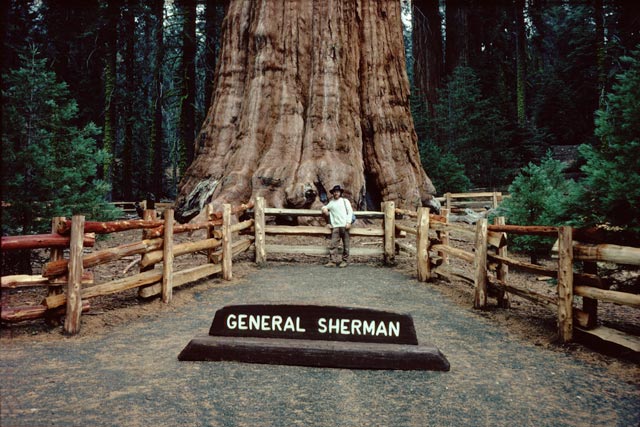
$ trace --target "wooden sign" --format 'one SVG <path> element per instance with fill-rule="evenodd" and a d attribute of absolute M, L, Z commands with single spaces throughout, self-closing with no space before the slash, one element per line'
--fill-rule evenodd
<path fill-rule="evenodd" d="M 373 309 L 314 305 L 286 305 L 237 305 L 224 307 L 216 312 L 209 334 L 213 336 L 227 336 L 343 341 L 418 345 L 413 319 L 408 315 Z"/>
<path fill-rule="evenodd" d="M 216 312 L 208 335 L 193 338 L 177 358 L 183 361 L 224 361 L 360 369 L 442 370 L 449 371 L 449 362 L 435 346 L 418 344 L 412 317 L 408 314 L 402 314 L 368 308 L 294 304 L 282 304 L 262 305 L 253 304 L 226 306 Z"/>

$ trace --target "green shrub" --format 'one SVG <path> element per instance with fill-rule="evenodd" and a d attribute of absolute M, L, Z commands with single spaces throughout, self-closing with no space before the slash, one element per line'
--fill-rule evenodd
<path fill-rule="evenodd" d="M 548 152 L 539 165 L 531 163 L 520 171 L 508 189 L 510 196 L 501 204 L 499 212 L 506 217 L 507 223 L 521 225 L 561 225 L 570 221 L 566 214 L 566 207 L 576 196 L 578 188 L 574 181 L 566 179 L 563 172 L 566 167 L 564 163 L 552 158 Z M 532 256 L 532 261 L 536 260 L 537 255 L 548 250 L 555 239 L 537 236 L 518 236 L 513 239 L 513 245 L 516 250 L 522 250 L 527 252 Z"/>

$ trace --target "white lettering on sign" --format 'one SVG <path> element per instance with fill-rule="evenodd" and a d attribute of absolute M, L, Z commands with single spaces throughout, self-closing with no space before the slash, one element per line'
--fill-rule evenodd
<path fill-rule="evenodd" d="M 284 320 L 282 316 L 276 315 L 272 316 L 268 315 L 229 314 L 226 319 L 226 325 L 228 329 L 272 331 L 277 331 L 306 332 L 306 330 L 301 326 L 300 317 L 293 318 L 288 315 Z"/>
<path fill-rule="evenodd" d="M 352 335 L 390 336 L 400 337 L 400 321 L 387 321 L 389 322 L 371 320 L 349 319 L 320 318 L 318 321 L 318 332 L 322 334 L 329 333 L 329 334 Z"/>

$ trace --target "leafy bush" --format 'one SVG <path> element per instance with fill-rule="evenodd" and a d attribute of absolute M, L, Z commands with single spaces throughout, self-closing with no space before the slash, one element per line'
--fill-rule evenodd
<path fill-rule="evenodd" d="M 70 98 L 66 83 L 56 81 L 56 75 L 47 69 L 45 59 L 38 59 L 38 51 L 33 47 L 30 52 L 20 56 L 21 66 L 4 75 L 2 130 L 3 147 L 2 188 L 3 207 L 2 214 L 2 234 L 27 234 L 49 230 L 52 217 L 82 213 L 93 219 L 109 219 L 115 217 L 117 211 L 104 200 L 110 188 L 104 181 L 96 179 L 97 166 L 102 164 L 106 155 L 104 151 L 97 149 L 94 137 L 100 132 L 92 122 L 80 129 L 73 123 L 77 120 L 78 108 L 76 102 Z"/>

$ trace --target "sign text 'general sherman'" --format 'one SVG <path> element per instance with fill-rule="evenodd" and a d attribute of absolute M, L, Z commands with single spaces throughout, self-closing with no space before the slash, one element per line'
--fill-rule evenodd
<path fill-rule="evenodd" d="M 342 341 L 381 342 L 403 344 L 416 344 L 417 340 L 411 316 L 372 309 L 328 306 L 277 304 L 275 305 L 238 305 L 225 307 L 217 312 L 210 330 L 210 335 L 276 338 L 309 339 Z"/>

